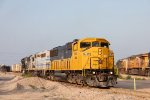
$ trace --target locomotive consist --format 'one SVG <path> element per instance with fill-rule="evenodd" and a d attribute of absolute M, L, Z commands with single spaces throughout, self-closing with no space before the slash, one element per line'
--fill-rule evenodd
<path fill-rule="evenodd" d="M 23 72 L 28 72 L 32 73 L 33 72 L 40 76 L 42 76 L 46 77 L 51 80 L 55 80 L 55 77 L 56 73 L 60 73 L 65 74 L 67 81 L 71 83 L 100 87 L 107 87 L 116 85 L 117 81 L 117 77 L 114 73 L 114 55 L 113 51 L 109 49 L 109 47 L 110 43 L 105 39 L 101 38 L 87 38 L 78 40 L 76 39 L 72 42 L 66 43 L 65 45 L 56 47 L 50 50 L 46 50 L 46 51 L 35 54 L 28 57 L 26 57 L 21 60 Z"/>
<path fill-rule="evenodd" d="M 144 54 L 134 55 L 130 57 L 123 59 L 119 60 L 117 63 L 117 67 L 119 68 L 119 72 L 123 74 L 127 73 L 126 74 L 136 75 L 149 76 L 150 74 L 150 53 L 146 53 Z"/>

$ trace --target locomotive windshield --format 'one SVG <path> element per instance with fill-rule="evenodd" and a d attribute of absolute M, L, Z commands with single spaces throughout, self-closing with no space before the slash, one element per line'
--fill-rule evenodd
<path fill-rule="evenodd" d="M 96 41 L 94 42 L 92 42 L 92 47 L 100 47 L 100 45 L 101 47 L 100 42 Z"/>
<path fill-rule="evenodd" d="M 109 44 L 104 42 L 101 42 L 101 47 L 109 48 Z"/>
<path fill-rule="evenodd" d="M 80 48 L 87 48 L 91 46 L 91 43 L 89 42 L 81 42 L 80 44 Z"/>
<path fill-rule="evenodd" d="M 109 44 L 105 42 L 101 42 L 95 41 L 96 42 L 92 42 L 92 47 L 102 47 L 109 48 Z"/>

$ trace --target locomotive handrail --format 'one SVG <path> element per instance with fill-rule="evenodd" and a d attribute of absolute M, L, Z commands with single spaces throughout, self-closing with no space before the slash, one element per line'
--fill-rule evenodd
<path fill-rule="evenodd" d="M 87 58 L 86 62 L 84 66 L 82 66 L 82 75 L 85 76 L 86 76 L 85 73 L 85 69 L 84 69 L 88 62 L 90 57 L 88 55 L 88 60 Z M 83 58 L 82 59 L 83 61 Z"/>

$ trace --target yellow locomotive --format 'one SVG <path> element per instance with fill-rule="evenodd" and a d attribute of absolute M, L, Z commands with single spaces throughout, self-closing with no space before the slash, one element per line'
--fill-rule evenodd
<path fill-rule="evenodd" d="M 150 53 L 143 53 L 145 54 L 141 54 L 130 56 L 130 57 L 119 60 L 118 59 L 117 66 L 119 68 L 119 72 L 122 74 L 123 74 L 127 73 L 125 74 L 137 75 L 146 76 L 150 76 Z"/>
<path fill-rule="evenodd" d="M 109 47 L 110 43 L 105 39 L 101 38 L 85 38 L 83 39 L 77 40 L 77 39 L 62 46 L 59 46 L 54 48 L 50 50 L 50 67 L 45 67 L 44 71 L 44 75 L 46 75 L 49 79 L 54 80 L 56 72 L 57 73 L 64 73 L 66 76 L 68 82 L 73 83 L 92 86 L 106 87 L 113 86 L 117 83 L 117 78 L 114 73 L 114 55 L 113 51 L 109 49 Z M 38 70 L 38 73 L 42 73 L 43 71 Z M 36 70 L 36 66 L 34 66 L 34 70 L 31 71 L 34 71 Z"/>

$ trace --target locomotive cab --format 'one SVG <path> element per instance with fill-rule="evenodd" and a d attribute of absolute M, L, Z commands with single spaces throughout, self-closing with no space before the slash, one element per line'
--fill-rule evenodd
<path fill-rule="evenodd" d="M 75 63 L 79 64 L 78 65 L 73 67 L 83 66 L 81 67 L 84 69 L 99 69 L 103 70 L 108 69 L 110 70 L 113 69 L 114 60 L 114 56 L 113 51 L 112 52 L 109 48 L 110 43 L 107 40 L 103 39 L 96 39 L 98 38 L 94 39 L 88 38 L 89 39 L 84 39 L 77 42 L 73 43 L 73 54 L 72 56 L 73 60 L 77 60 L 72 62 Z M 80 60 L 82 62 L 79 62 Z M 78 59 L 79 61 L 77 61 Z"/>

